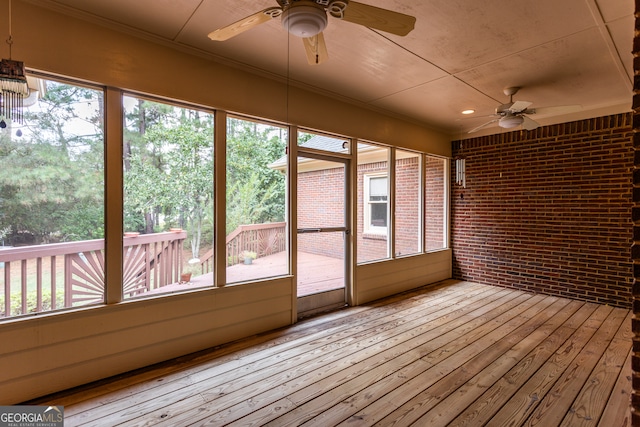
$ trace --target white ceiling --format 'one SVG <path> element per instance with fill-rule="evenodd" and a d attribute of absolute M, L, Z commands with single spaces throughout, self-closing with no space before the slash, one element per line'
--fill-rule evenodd
<path fill-rule="evenodd" d="M 632 0 L 428 0 L 359 0 L 367 4 L 417 17 L 415 28 L 408 36 L 400 37 L 331 18 L 324 34 L 330 58 L 320 65 L 308 66 L 301 40 L 288 35 L 277 18 L 221 43 L 209 40 L 206 34 L 265 8 L 278 5 L 273 0 L 27 0 L 32 3 L 145 37 L 259 73 L 284 78 L 323 93 L 413 120 L 447 132 L 457 138 L 506 131 L 494 125 L 469 135 L 467 131 L 489 120 L 496 106 L 508 101 L 502 90 L 510 86 L 522 87 L 513 99 L 533 102 L 532 108 L 578 104 L 583 109 L 578 113 L 556 117 L 530 116 L 542 125 L 627 111 L 631 109 L 633 67 L 631 54 L 634 28 L 634 4 Z M 461 111 L 470 108 L 477 111 L 473 116 L 462 116 Z"/>

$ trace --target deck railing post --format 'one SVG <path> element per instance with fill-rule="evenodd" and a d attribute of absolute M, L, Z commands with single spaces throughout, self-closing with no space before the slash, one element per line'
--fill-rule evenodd
<path fill-rule="evenodd" d="M 147 291 L 151 290 L 151 264 L 150 266 L 152 257 L 150 252 L 151 244 L 147 243 L 148 244 L 144 244 L 145 258 L 145 269 L 144 267 L 145 275 L 145 287 Z"/>
<path fill-rule="evenodd" d="M 4 284 L 5 306 L 5 316 L 11 316 L 11 262 L 5 262 L 4 265 L 5 270 L 4 279 Z"/>
<path fill-rule="evenodd" d="M 42 277 L 42 257 L 38 257 L 36 260 L 36 285 L 37 291 L 36 289 L 37 294 L 36 309 L 37 312 L 41 312 L 43 309 L 43 300 Z"/>
<path fill-rule="evenodd" d="M 72 286 L 72 265 L 71 254 L 65 254 L 64 259 L 64 268 L 63 272 L 64 280 L 64 295 L 65 307 L 72 307 L 73 303 Z"/>
<path fill-rule="evenodd" d="M 27 264 L 26 260 L 21 260 L 21 286 L 22 296 L 21 313 L 26 314 L 28 310 L 27 307 L 27 298 L 28 294 L 27 289 Z"/>
<path fill-rule="evenodd" d="M 56 260 L 57 260 L 56 256 L 51 256 L 50 258 L 51 284 L 50 282 L 51 292 L 51 310 L 55 309 L 57 306 L 57 280 L 56 273 L 57 275 Z"/>

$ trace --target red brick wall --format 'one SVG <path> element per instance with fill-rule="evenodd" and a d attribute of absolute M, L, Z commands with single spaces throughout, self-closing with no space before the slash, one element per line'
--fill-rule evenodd
<path fill-rule="evenodd" d="M 299 173 L 298 182 L 298 228 L 335 227 L 345 226 L 345 172 L 343 168 L 332 168 L 323 170 Z M 298 251 L 339 258 L 343 257 L 344 242 L 342 233 L 317 233 L 300 235 L 298 241 Z"/>
<path fill-rule="evenodd" d="M 632 233 L 631 210 L 632 199 L 631 172 L 633 164 L 631 114 L 623 114 L 538 128 L 533 131 L 517 131 L 453 142 L 453 155 L 466 158 L 466 190 L 454 184 L 456 171 L 452 170 L 452 224 L 453 276 L 457 278 L 624 307 L 631 307 L 632 266 L 629 251 Z"/>
<path fill-rule="evenodd" d="M 640 426 L 640 1 L 635 1 L 635 27 L 633 44 L 634 68 L 633 123 L 634 166 L 633 173 L 633 209 L 631 218 L 633 222 L 633 245 L 631 249 L 631 257 L 634 262 L 633 279 L 633 309 L 632 330 L 633 334 L 632 363 L 632 382 L 633 390 L 631 400 L 632 426 Z"/>
<path fill-rule="evenodd" d="M 445 223 L 445 174 L 445 160 L 440 158 L 427 156 L 425 162 L 425 195 L 424 199 L 425 207 L 424 213 L 425 217 L 425 242 L 424 246 L 426 251 L 441 249 L 447 246 L 443 234 Z"/>
<path fill-rule="evenodd" d="M 421 190 L 419 163 L 419 156 L 396 160 L 396 190 L 395 213 L 394 218 L 396 222 L 395 227 L 395 244 L 396 256 L 400 256 L 414 254 L 418 253 L 420 248 L 420 220 L 419 216 L 420 210 L 420 188 Z"/>
<path fill-rule="evenodd" d="M 298 224 L 299 228 L 327 226 L 340 226 L 338 219 L 343 218 L 344 180 L 344 173 L 342 169 L 329 169 L 317 171 L 299 173 L 298 183 Z M 419 238 L 419 182 L 418 157 L 401 159 L 396 162 L 397 197 L 396 234 L 396 248 L 400 254 L 417 253 Z M 358 165 L 358 217 L 356 235 L 358 242 L 358 262 L 387 258 L 387 245 L 385 236 L 364 235 L 363 230 L 364 215 L 363 208 L 363 197 L 364 175 L 388 171 L 387 161 Z M 322 233 L 322 236 L 298 238 L 298 250 L 328 256 L 337 256 L 335 248 L 342 247 L 342 237 L 339 233 L 331 234 Z M 321 204 L 316 202 L 322 200 Z"/>

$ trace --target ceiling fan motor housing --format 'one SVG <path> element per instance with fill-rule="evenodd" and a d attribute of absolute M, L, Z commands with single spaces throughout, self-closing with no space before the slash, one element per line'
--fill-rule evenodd
<path fill-rule="evenodd" d="M 290 34 L 303 38 L 313 37 L 323 31 L 327 25 L 327 16 L 323 7 L 312 1 L 301 1 L 293 3 L 283 11 L 281 19 L 282 25 Z"/>
<path fill-rule="evenodd" d="M 516 127 L 521 125 L 524 121 L 524 117 L 520 115 L 516 115 L 509 113 L 503 117 L 499 120 L 499 125 L 500 127 L 508 129 Z"/>
<path fill-rule="evenodd" d="M 513 102 L 508 102 L 510 103 L 503 104 L 499 106 L 495 109 L 495 113 L 498 114 L 506 114 L 509 110 L 513 104 Z"/>

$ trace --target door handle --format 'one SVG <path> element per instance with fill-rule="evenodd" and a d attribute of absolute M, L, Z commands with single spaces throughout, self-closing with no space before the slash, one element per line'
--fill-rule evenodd
<path fill-rule="evenodd" d="M 321 232 L 321 228 L 306 228 L 302 229 L 298 229 L 297 232 L 298 234 L 309 233 L 317 233 Z"/>

